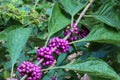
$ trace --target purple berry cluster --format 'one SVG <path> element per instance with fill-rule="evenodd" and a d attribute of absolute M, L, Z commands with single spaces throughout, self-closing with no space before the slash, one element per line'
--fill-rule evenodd
<path fill-rule="evenodd" d="M 26 61 L 25 63 L 25 61 L 23 62 L 18 66 L 17 71 L 19 72 L 20 76 L 22 76 L 27 75 L 27 76 L 26 80 L 39 80 L 41 77 L 41 73 L 42 75 L 41 71 L 41 67 L 35 65 L 30 62 Z"/>
<path fill-rule="evenodd" d="M 62 52 L 67 52 L 69 48 L 69 44 L 67 40 L 61 39 L 57 37 L 55 37 L 51 39 L 50 40 L 48 45 L 51 49 L 56 48 L 54 51 L 56 54 L 60 54 Z"/>
<path fill-rule="evenodd" d="M 88 35 L 89 31 L 87 28 L 83 27 L 81 28 L 81 32 L 75 24 L 72 24 L 72 27 L 70 27 L 68 26 L 64 31 L 64 36 L 66 36 L 70 33 L 72 34 L 68 37 L 68 41 L 73 41 L 84 38 L 84 37 Z"/>
<path fill-rule="evenodd" d="M 70 33 L 72 33 L 68 39 L 68 41 L 74 41 L 78 39 L 79 30 L 77 26 L 75 24 L 71 24 L 72 27 L 70 27 L 68 26 L 64 31 L 64 36 L 66 36 Z"/>
<path fill-rule="evenodd" d="M 80 37 L 81 39 L 87 36 L 89 32 L 89 30 L 87 28 L 83 27 L 82 26 L 80 33 Z"/>
<path fill-rule="evenodd" d="M 52 65 L 52 64 L 54 61 L 54 57 L 52 55 L 52 50 L 50 48 L 46 47 L 43 47 L 37 50 L 37 59 L 38 61 L 42 59 L 44 59 L 42 63 L 42 66 L 45 66 Z"/>

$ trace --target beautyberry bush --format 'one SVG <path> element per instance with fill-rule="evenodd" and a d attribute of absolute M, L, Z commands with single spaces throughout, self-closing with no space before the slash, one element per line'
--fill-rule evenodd
<path fill-rule="evenodd" d="M 120 80 L 120 49 L 120 1 L 118 0 L 0 0 L 0 80 Z"/>

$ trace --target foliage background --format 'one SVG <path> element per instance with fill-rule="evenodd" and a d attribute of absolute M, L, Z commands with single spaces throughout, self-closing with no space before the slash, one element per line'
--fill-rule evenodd
<path fill-rule="evenodd" d="M 60 33 L 63 33 L 64 28 L 74 19 L 75 22 L 79 15 L 79 14 L 82 10 L 88 3 L 90 1 L 86 0 L 0 0 L 0 79 L 3 80 L 10 76 L 10 75 L 11 68 L 14 68 L 14 71 L 19 79 L 18 72 L 16 72 L 16 68 L 22 61 L 26 60 L 30 60 L 34 61 L 35 64 L 36 62 L 36 47 L 41 47 L 47 44 L 48 40 L 52 37 L 57 36 L 61 38 L 65 37 Z M 73 42 L 70 42 L 70 47 L 69 51 L 58 56 L 54 55 L 56 62 L 55 67 L 53 67 L 53 69 L 48 71 L 48 73 L 42 75 L 42 80 L 49 80 L 52 76 L 56 75 L 58 80 L 67 80 L 66 75 L 67 76 L 71 76 L 68 80 L 77 80 L 78 75 L 73 71 L 76 71 L 82 75 L 86 73 L 90 76 L 90 80 L 120 80 L 119 75 L 120 71 L 119 67 L 120 67 L 120 16 L 120 7 L 119 0 L 95 0 L 94 2 L 83 17 L 81 21 L 80 21 L 78 25 L 79 29 L 81 29 L 81 27 L 85 27 L 89 29 L 90 33 L 84 38 Z M 71 64 L 67 64 L 70 63 L 72 59 L 68 59 L 67 57 L 72 54 L 76 54 L 78 53 L 81 52 L 81 55 L 79 55 L 75 58 L 75 62 Z M 87 43 L 90 43 L 89 47 L 85 47 Z M 71 71 L 67 71 L 63 69 L 68 69 Z M 58 69 L 55 68 L 60 68 Z"/>

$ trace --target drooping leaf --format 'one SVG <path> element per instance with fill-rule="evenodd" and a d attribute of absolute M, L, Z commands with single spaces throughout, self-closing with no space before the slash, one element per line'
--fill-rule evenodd
<path fill-rule="evenodd" d="M 7 45 L 8 51 L 10 53 L 10 57 L 12 62 L 12 65 L 14 65 L 20 54 L 27 40 L 30 35 L 31 31 L 31 28 L 20 28 L 16 29 L 12 31 L 8 34 L 8 37 L 6 45 Z"/>
<path fill-rule="evenodd" d="M 115 28 L 120 29 L 120 22 L 118 18 L 119 14 L 117 10 L 118 9 L 115 9 L 116 4 L 114 0 L 108 1 L 110 0 L 108 0 L 94 13 L 96 14 L 92 15 L 92 17 L 110 26 Z"/>
<path fill-rule="evenodd" d="M 90 45 L 88 49 L 88 53 L 92 55 L 93 57 L 98 58 L 103 58 L 107 56 L 109 54 L 114 51 L 115 46 L 111 45 L 113 44 L 108 44 L 102 43 L 104 44 L 100 43 L 90 43 Z"/>
<path fill-rule="evenodd" d="M 57 67 L 58 68 L 69 69 L 70 70 L 77 71 L 79 73 L 86 73 L 91 76 L 94 76 L 108 79 L 113 80 L 120 80 L 120 77 L 118 75 L 108 64 L 101 60 L 97 59 L 87 59 L 89 60 L 82 61 L 78 61 L 71 64 L 69 64 L 65 66 Z"/>
<path fill-rule="evenodd" d="M 71 0 L 60 0 L 59 2 L 61 3 L 65 11 L 67 12 L 72 16 L 73 16 L 86 6 L 86 3 L 89 1 L 87 0 L 83 0 L 85 1 L 81 0 L 79 2 L 78 4 L 78 2 L 74 0 L 75 1 Z"/>
<path fill-rule="evenodd" d="M 95 15 L 91 16 L 98 20 L 106 24 L 115 28 L 120 29 L 120 21 L 117 20 L 111 17 L 103 15 Z"/>
<path fill-rule="evenodd" d="M 109 29 L 102 26 L 96 25 L 98 26 L 95 26 L 93 30 L 84 38 L 80 40 L 72 42 L 73 43 L 83 41 L 95 42 L 106 43 L 116 44 L 120 44 L 120 31 L 114 30 Z"/>
<path fill-rule="evenodd" d="M 70 22 L 70 20 L 63 15 L 58 4 L 56 3 L 53 8 L 51 16 L 48 27 L 49 36 L 48 34 L 49 37 L 53 35 L 55 33 L 59 31 L 65 27 L 66 27 L 66 24 L 67 26 Z"/>

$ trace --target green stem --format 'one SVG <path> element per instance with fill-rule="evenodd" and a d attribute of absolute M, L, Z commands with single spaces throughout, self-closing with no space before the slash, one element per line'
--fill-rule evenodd
<path fill-rule="evenodd" d="M 76 25 L 78 25 L 79 22 L 85 14 L 88 9 L 93 2 L 95 0 L 89 0 L 89 2 L 85 8 L 83 10 L 79 16 L 75 24 Z"/>
<path fill-rule="evenodd" d="M 12 78 L 14 70 L 14 65 L 12 65 L 11 73 L 10 78 L 12 80 Z"/>
<path fill-rule="evenodd" d="M 83 41 L 82 38 L 81 40 L 73 41 L 68 44 L 71 44 Z M 84 39 L 84 41 L 85 41 L 85 40 Z"/>
<path fill-rule="evenodd" d="M 35 9 L 39 1 L 39 0 L 36 1 L 36 0 L 35 1 L 34 9 Z"/>
<path fill-rule="evenodd" d="M 84 17 L 94 17 L 91 15 L 84 15 Z"/>
<path fill-rule="evenodd" d="M 49 67 L 51 68 L 43 69 L 41 70 L 43 71 L 47 71 L 48 70 L 55 69 L 62 68 L 60 67 Z"/>
<path fill-rule="evenodd" d="M 26 74 L 19 80 L 25 80 L 27 78 L 27 74 Z"/>
<path fill-rule="evenodd" d="M 72 16 L 71 20 L 71 24 L 73 24 L 74 20 L 74 16 Z M 71 26 L 72 28 L 72 25 Z"/>
<path fill-rule="evenodd" d="M 47 46 L 50 36 L 49 38 L 49 35 L 45 43 L 45 48 Z"/>

